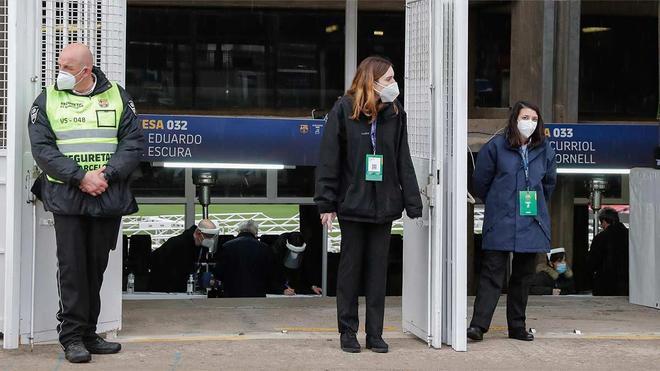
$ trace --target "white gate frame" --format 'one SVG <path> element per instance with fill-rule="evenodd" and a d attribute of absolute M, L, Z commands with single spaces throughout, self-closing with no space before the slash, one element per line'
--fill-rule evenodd
<path fill-rule="evenodd" d="M 416 265 L 423 259 L 428 263 L 427 282 L 422 282 L 419 274 L 408 277 L 414 283 L 408 286 L 404 275 L 403 310 L 403 328 L 427 341 L 430 346 L 438 348 L 444 343 L 459 351 L 467 351 L 467 168 L 467 102 L 468 0 L 407 0 L 407 9 L 417 9 L 406 17 L 410 29 L 406 29 L 406 71 L 416 73 L 413 83 L 406 85 L 407 108 L 414 119 L 409 121 L 411 152 L 416 159 L 417 172 L 428 170 L 428 184 L 420 184 L 429 202 L 428 239 L 421 236 L 423 230 L 412 225 L 404 233 L 404 250 L 408 243 L 411 251 L 421 247 L 427 243 L 428 255 L 423 258 L 416 251 L 408 255 Z M 421 295 L 416 285 L 425 285 L 428 295 Z M 419 318 L 420 308 L 426 313 L 427 318 Z M 429 45 L 428 51 L 421 47 L 427 40 Z M 421 79 L 428 75 L 429 87 Z M 406 272 L 406 256 L 404 251 L 404 272 Z M 424 135 L 426 130 L 430 131 L 429 138 Z"/>
<path fill-rule="evenodd" d="M 8 24 L 7 143 L 6 207 L 5 259 L 3 329 L 4 336 L 3 347 L 7 349 L 18 348 L 20 341 L 21 321 L 25 321 L 33 327 L 33 319 L 21 318 L 30 300 L 26 300 L 26 296 L 34 296 L 27 288 L 33 286 L 29 279 L 34 266 L 33 242 L 36 224 L 33 205 L 26 202 L 31 199 L 30 190 L 33 174 L 33 163 L 27 131 L 28 113 L 35 98 L 41 88 L 54 82 L 56 74 L 56 59 L 60 49 L 67 43 L 76 41 L 87 43 L 95 57 L 95 65 L 101 67 L 109 79 L 123 84 L 125 71 L 125 50 L 126 0 L 8 0 Z"/>
<path fill-rule="evenodd" d="M 37 1 L 8 0 L 8 75 L 7 94 L 8 98 L 7 117 L 7 158 L 6 209 L 4 210 L 6 217 L 4 295 L 4 335 L 3 348 L 8 349 L 18 348 L 19 342 L 19 333 L 21 290 L 21 247 L 24 242 L 23 219 L 32 217 L 24 213 L 31 208 L 25 204 L 24 154 L 30 147 L 26 147 L 27 137 L 26 129 L 28 114 L 36 89 L 36 62 L 38 58 L 35 42 L 37 23 Z"/>

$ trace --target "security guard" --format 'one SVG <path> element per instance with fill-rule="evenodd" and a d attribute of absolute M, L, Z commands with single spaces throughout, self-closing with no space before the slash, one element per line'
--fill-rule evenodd
<path fill-rule="evenodd" d="M 138 208 L 129 188 L 129 178 L 138 165 L 144 142 L 133 102 L 126 92 L 114 82 L 110 82 L 99 68 L 93 66 L 93 58 L 89 49 L 83 44 L 70 44 L 62 50 L 58 59 L 59 71 L 56 84 L 45 89 L 35 101 L 29 116 L 29 133 L 33 157 L 43 172 L 34 184 L 33 191 L 43 202 L 45 209 L 54 213 L 57 250 L 57 282 L 60 301 L 57 315 L 59 340 L 65 351 L 65 358 L 73 363 L 89 362 L 92 354 L 108 354 L 120 352 L 121 344 L 107 342 L 95 333 L 100 309 L 100 291 L 110 251 L 115 248 L 122 216 L 136 212 Z"/>

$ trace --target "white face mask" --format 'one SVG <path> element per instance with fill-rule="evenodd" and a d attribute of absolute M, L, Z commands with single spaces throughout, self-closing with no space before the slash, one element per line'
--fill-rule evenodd
<path fill-rule="evenodd" d="M 394 101 L 399 95 L 399 91 L 398 84 L 395 82 L 386 86 L 383 85 L 377 82 L 375 84 L 383 88 L 381 91 L 376 90 L 379 94 L 382 102 L 386 103 L 390 103 Z"/>
<path fill-rule="evenodd" d="M 517 127 L 522 136 L 526 139 L 527 139 L 533 134 L 536 129 L 537 125 L 537 122 L 530 120 L 519 120 L 517 124 Z"/>
<path fill-rule="evenodd" d="M 81 74 L 86 66 L 83 66 L 78 73 L 74 75 L 68 72 L 64 71 L 59 71 L 57 78 L 57 88 L 60 90 L 73 90 L 74 88 L 80 81 L 76 82 L 76 77 Z"/>
<path fill-rule="evenodd" d="M 201 245 L 210 249 L 213 249 L 215 244 L 215 240 L 212 238 L 210 239 L 203 239 L 201 243 Z"/>

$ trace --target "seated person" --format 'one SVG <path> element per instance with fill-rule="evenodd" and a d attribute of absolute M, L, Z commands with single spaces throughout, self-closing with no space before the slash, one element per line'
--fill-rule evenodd
<path fill-rule="evenodd" d="M 215 276 L 221 281 L 225 297 L 265 297 L 273 278 L 273 255 L 269 247 L 257 239 L 258 231 L 258 226 L 252 219 L 239 225 L 238 236 L 234 239 L 225 243 L 220 250 L 215 272 Z"/>
<path fill-rule="evenodd" d="M 311 284 L 304 269 L 306 244 L 300 232 L 289 232 L 281 235 L 272 247 L 273 253 L 275 257 L 274 264 L 274 276 L 276 281 L 270 286 L 274 289 L 271 293 L 280 295 L 311 294 L 321 295 L 323 289 Z"/>
<path fill-rule="evenodd" d="M 189 275 L 196 273 L 201 258 L 206 252 L 215 248 L 215 241 L 219 230 L 212 221 L 205 219 L 200 221 L 198 226 L 193 225 L 181 234 L 170 238 L 160 247 L 152 252 L 150 258 L 151 265 L 150 278 L 150 291 L 157 292 L 186 292 Z"/>
<path fill-rule="evenodd" d="M 573 273 L 566 263 L 564 248 L 556 248 L 551 250 L 547 255 L 547 262 L 537 265 L 537 272 L 532 278 L 530 285 L 530 294 L 535 295 L 559 295 L 574 294 L 575 292 Z"/>

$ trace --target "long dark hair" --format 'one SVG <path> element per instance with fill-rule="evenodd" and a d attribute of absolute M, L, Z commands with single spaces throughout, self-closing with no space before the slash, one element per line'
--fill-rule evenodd
<path fill-rule="evenodd" d="M 543 121 L 540 110 L 536 105 L 526 101 L 517 101 L 510 110 L 510 115 L 507 126 L 506 135 L 507 140 L 511 147 L 521 147 L 524 143 L 517 125 L 518 117 L 520 112 L 524 107 L 535 111 L 538 116 L 538 119 L 536 129 L 530 137 L 530 147 L 535 147 L 543 143 L 545 139 L 545 130 Z"/>

